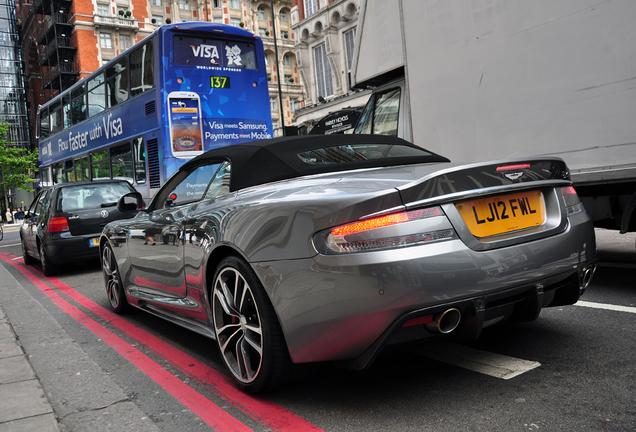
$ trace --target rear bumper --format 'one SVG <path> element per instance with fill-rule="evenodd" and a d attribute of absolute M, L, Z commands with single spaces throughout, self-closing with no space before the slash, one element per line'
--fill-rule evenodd
<path fill-rule="evenodd" d="M 542 307 L 575 303 L 582 293 L 578 281 L 584 271 L 595 262 L 596 245 L 592 224 L 586 216 L 562 233 L 519 245 L 486 251 L 476 251 L 468 248 L 460 239 L 388 251 L 335 256 L 318 255 L 312 259 L 257 263 L 253 266 L 269 295 L 280 320 L 293 362 L 297 363 L 334 360 L 345 361 L 352 368 L 366 368 L 384 345 L 430 337 L 422 325 L 402 329 L 401 324 L 413 317 L 437 313 L 454 306 L 461 311 L 462 319 L 455 333 L 464 337 L 477 337 L 483 327 L 498 319 L 535 319 Z"/>
<path fill-rule="evenodd" d="M 78 262 L 93 259 L 99 259 L 99 247 L 92 247 L 88 245 L 91 238 L 95 238 L 99 241 L 100 233 L 76 236 L 71 236 L 65 233 L 53 239 L 51 238 L 45 239 L 44 244 L 45 251 L 52 263 L 57 265 L 62 264 Z"/>

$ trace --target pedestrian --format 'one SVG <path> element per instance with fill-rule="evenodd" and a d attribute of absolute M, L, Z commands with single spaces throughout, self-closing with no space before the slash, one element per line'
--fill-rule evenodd
<path fill-rule="evenodd" d="M 11 209 L 7 209 L 6 214 L 7 224 L 12 224 L 13 222 L 13 216 L 10 210 Z"/>

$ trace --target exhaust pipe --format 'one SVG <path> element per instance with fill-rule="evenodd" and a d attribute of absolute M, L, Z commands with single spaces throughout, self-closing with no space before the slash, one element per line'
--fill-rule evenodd
<path fill-rule="evenodd" d="M 595 272 L 596 267 L 593 263 L 592 265 L 586 267 L 582 269 L 580 273 L 579 280 L 580 289 L 585 290 L 588 286 L 590 283 Z"/>
<path fill-rule="evenodd" d="M 433 333 L 442 334 L 446 334 L 450 333 L 455 330 L 458 326 L 460 322 L 461 318 L 461 312 L 456 308 L 452 308 L 440 313 L 433 316 L 433 320 L 425 325 L 425 327 L 429 332 Z"/>

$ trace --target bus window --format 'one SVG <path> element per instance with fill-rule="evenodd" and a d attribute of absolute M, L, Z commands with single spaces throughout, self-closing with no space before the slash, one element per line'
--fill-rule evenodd
<path fill-rule="evenodd" d="M 139 137 L 133 140 L 134 161 L 135 173 L 135 179 L 137 184 L 146 184 L 146 153 L 143 138 Z"/>
<path fill-rule="evenodd" d="M 88 105 L 89 117 L 92 117 L 104 111 L 105 109 L 105 103 L 106 99 L 104 77 L 103 73 L 101 73 L 92 79 L 88 83 Z"/>
<path fill-rule="evenodd" d="M 86 120 L 87 116 L 86 107 L 86 102 L 85 85 L 82 85 L 77 88 L 73 90 L 71 94 L 72 98 L 72 124 L 74 125 Z"/>
<path fill-rule="evenodd" d="M 69 159 L 65 161 L 65 166 L 66 180 L 69 182 L 74 182 L 75 180 L 73 159 Z"/>
<path fill-rule="evenodd" d="M 151 89 L 154 87 L 153 58 L 153 48 L 152 41 L 135 50 L 130 55 L 130 90 L 131 96 L 135 96 Z"/>
<path fill-rule="evenodd" d="M 127 59 L 125 58 L 107 69 L 106 73 L 108 92 L 108 107 L 112 107 L 128 99 L 128 82 Z"/>
<path fill-rule="evenodd" d="M 74 173 L 75 181 L 81 181 L 83 180 L 82 176 L 82 172 L 81 159 L 75 159 L 74 162 Z"/>
<path fill-rule="evenodd" d="M 63 120 L 61 108 L 61 101 L 57 101 L 50 106 L 50 119 L 51 135 L 55 135 L 57 133 L 62 131 L 63 124 Z"/>
<path fill-rule="evenodd" d="M 44 187 L 48 187 L 52 186 L 52 181 L 51 183 L 49 168 L 47 167 L 45 168 L 40 168 L 40 176 L 41 186 Z"/>
<path fill-rule="evenodd" d="M 40 139 L 44 139 L 49 137 L 50 136 L 49 129 L 49 118 L 48 109 L 43 109 L 40 113 Z"/>
<path fill-rule="evenodd" d="M 65 181 L 64 172 L 64 166 L 63 162 L 55 163 L 52 167 L 52 179 L 55 184 L 63 183 L 67 182 Z"/>
<path fill-rule="evenodd" d="M 112 170 L 112 179 L 121 179 L 128 180 L 132 185 L 133 181 L 133 166 L 132 153 L 130 143 L 126 143 L 118 146 L 113 146 L 110 151 L 110 158 Z"/>
<path fill-rule="evenodd" d="M 70 94 L 66 94 L 65 96 L 64 94 L 62 101 L 63 123 L 63 129 L 67 129 L 71 127 L 71 109 Z"/>
<path fill-rule="evenodd" d="M 88 155 L 84 155 L 81 159 L 82 180 L 86 181 L 90 180 L 90 175 L 89 164 Z"/>
<path fill-rule="evenodd" d="M 92 180 L 111 179 L 110 173 L 108 154 L 108 149 L 98 150 L 90 154 L 91 166 Z"/>

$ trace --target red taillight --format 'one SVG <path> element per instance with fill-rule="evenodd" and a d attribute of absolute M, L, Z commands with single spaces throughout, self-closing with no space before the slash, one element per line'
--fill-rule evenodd
<path fill-rule="evenodd" d="M 69 226 L 66 217 L 52 217 L 49 222 L 47 228 L 47 232 L 51 233 L 60 232 L 65 232 L 69 231 Z"/>
<path fill-rule="evenodd" d="M 442 216 L 443 213 L 439 207 L 429 208 L 392 214 L 349 224 L 334 228 L 331 232 L 332 235 L 337 236 L 344 236 L 372 229 L 379 228 L 402 223 L 436 216 Z"/>
<path fill-rule="evenodd" d="M 571 186 L 567 186 L 569 187 L 563 187 L 561 188 L 563 195 L 577 195 L 577 193 L 575 189 Z"/>
<path fill-rule="evenodd" d="M 496 168 L 497 173 L 498 172 L 514 170 L 525 169 L 530 168 L 530 164 L 528 163 L 524 163 L 526 164 L 515 164 L 500 166 Z"/>
<path fill-rule="evenodd" d="M 412 226 L 413 231 L 384 230 L 383 228 L 390 227 L 400 224 L 424 220 L 438 216 L 444 216 L 443 210 L 439 206 L 416 210 L 396 213 L 339 226 L 327 231 L 325 235 L 325 246 L 331 251 L 338 253 L 347 253 L 387 249 L 451 239 L 455 237 L 454 230 L 450 228 L 427 230 L 425 226 Z"/>

